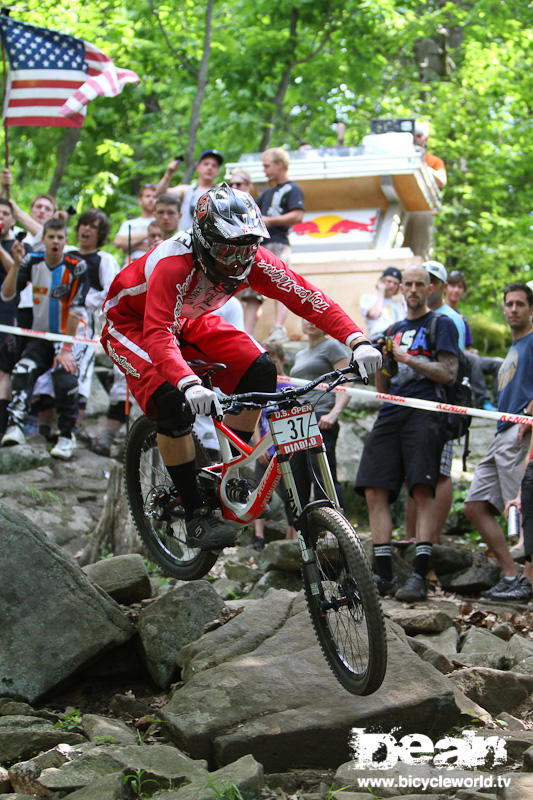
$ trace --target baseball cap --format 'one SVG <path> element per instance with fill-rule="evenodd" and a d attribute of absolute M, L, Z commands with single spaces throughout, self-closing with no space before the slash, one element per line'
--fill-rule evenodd
<path fill-rule="evenodd" d="M 447 271 L 443 264 L 437 261 L 432 260 L 425 262 L 421 265 L 431 276 L 435 277 L 443 282 L 447 282 Z"/>
<path fill-rule="evenodd" d="M 383 272 L 381 277 L 385 277 L 390 276 L 395 278 L 401 282 L 402 280 L 402 273 L 398 268 L 393 266 L 388 266 Z"/>
<path fill-rule="evenodd" d="M 426 137 L 429 137 L 429 123 L 422 121 L 416 120 L 414 127 L 414 131 L 416 134 L 420 134 Z"/>
<path fill-rule="evenodd" d="M 204 158 L 209 157 L 213 157 L 218 163 L 220 167 L 224 160 L 223 156 L 221 154 L 218 150 L 214 149 L 209 149 L 203 151 L 198 159 L 196 163 L 199 164 Z"/>

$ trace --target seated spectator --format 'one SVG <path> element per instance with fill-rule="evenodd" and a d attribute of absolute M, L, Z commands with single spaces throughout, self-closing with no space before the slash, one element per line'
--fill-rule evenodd
<path fill-rule="evenodd" d="M 24 255 L 23 243 L 15 242 L 12 249 L 13 265 L 4 281 L 0 295 L 2 302 L 11 302 L 29 281 L 33 284 L 34 306 L 33 329 L 74 336 L 81 320 L 85 319 L 85 297 L 88 289 L 87 266 L 81 258 L 63 252 L 67 239 L 66 223 L 59 219 L 50 219 L 44 224 L 43 239 L 46 252 Z M 78 367 L 74 360 L 71 343 L 57 344 L 49 340 L 33 338 L 29 340 L 13 370 L 12 383 L 12 397 L 8 407 L 8 426 L 1 442 L 2 446 L 25 443 L 24 424 L 30 409 L 31 396 L 37 377 L 53 366 L 52 377 L 58 415 L 59 439 L 50 454 L 55 457 L 66 460 L 72 457 L 75 447 L 73 432 L 78 414 Z"/>
<path fill-rule="evenodd" d="M 455 270 L 449 273 L 445 291 L 446 303 L 462 316 L 466 330 L 466 347 L 465 354 L 469 362 L 471 372 L 470 381 L 476 406 L 485 410 L 497 411 L 498 372 L 503 362 L 503 358 L 480 356 L 478 350 L 474 348 L 472 334 L 467 319 L 458 308 L 460 302 L 467 289 L 466 279 L 461 271 Z M 492 399 L 486 383 L 485 375 L 491 375 L 493 383 L 493 394 Z"/>
<path fill-rule="evenodd" d="M 290 376 L 312 380 L 330 371 L 347 367 L 350 363 L 346 347 L 329 337 L 311 322 L 302 320 L 302 330 L 308 341 L 307 346 L 297 352 Z M 339 432 L 338 418 L 350 399 L 345 392 L 326 393 L 316 389 L 305 398 L 314 405 L 333 479 L 341 507 L 343 502 L 341 487 L 337 479 L 336 464 L 336 445 Z M 316 499 L 324 498 L 324 494 L 310 470 L 306 451 L 294 453 L 291 459 L 292 472 L 303 507 L 309 500 L 312 487 L 314 487 Z M 296 538 L 295 530 L 292 524 L 288 538 Z M 290 508 L 286 508 L 288 519 L 292 522 Z M 314 457 L 310 462 L 315 464 L 315 475 L 317 470 Z"/>
<path fill-rule="evenodd" d="M 370 337 L 382 332 L 393 323 L 405 318 L 406 304 L 400 289 L 402 277 L 401 271 L 393 266 L 389 266 L 383 272 L 376 285 L 376 293 L 364 293 L 360 299 L 360 310 L 363 316 Z"/>

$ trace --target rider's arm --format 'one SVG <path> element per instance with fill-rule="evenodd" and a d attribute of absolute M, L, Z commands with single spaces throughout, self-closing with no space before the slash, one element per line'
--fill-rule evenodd
<path fill-rule="evenodd" d="M 145 348 L 154 366 L 161 374 L 164 379 L 183 391 L 182 379 L 189 377 L 188 383 L 200 383 L 198 378 L 181 354 L 177 341 L 181 319 L 181 306 L 188 291 L 194 286 L 195 276 L 191 256 L 186 257 L 171 255 L 162 258 L 152 253 L 147 258 L 145 269 L 149 277 L 147 290 L 143 329 Z M 153 262 L 158 266 L 149 273 Z"/>
<path fill-rule="evenodd" d="M 363 332 L 338 305 L 320 289 L 286 266 L 279 258 L 269 251 L 260 247 L 249 275 L 248 281 L 251 288 L 266 296 L 280 301 L 298 316 L 313 322 L 316 326 L 342 343 L 352 347 L 358 341 L 369 341 Z"/>

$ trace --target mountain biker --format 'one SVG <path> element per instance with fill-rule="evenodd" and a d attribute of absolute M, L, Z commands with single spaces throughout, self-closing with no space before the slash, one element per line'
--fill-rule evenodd
<path fill-rule="evenodd" d="M 105 350 L 126 375 L 129 388 L 146 415 L 156 423 L 158 448 L 184 506 L 188 545 L 206 550 L 222 548 L 235 542 L 235 525 L 217 517 L 202 501 L 195 473 L 195 449 L 191 431 L 195 415 L 221 411 L 216 393 L 204 387 L 186 360 L 220 361 L 228 366 L 213 376 L 213 382 L 228 394 L 252 391 L 275 392 L 277 374 L 268 352 L 250 336 L 210 313 L 240 289 L 248 286 L 264 295 L 282 301 L 291 310 L 353 349 L 352 363 L 357 364 L 363 377 L 379 368 L 382 356 L 372 347 L 359 327 L 325 294 L 289 268 L 271 252 L 259 246 L 268 233 L 253 197 L 224 183 L 208 190 L 196 203 L 192 230 L 179 233 L 156 246 L 121 271 L 112 283 L 103 308 L 107 320 L 101 338 Z M 226 415 L 226 424 L 247 442 L 251 438 L 260 412 L 247 409 L 236 415 Z"/>

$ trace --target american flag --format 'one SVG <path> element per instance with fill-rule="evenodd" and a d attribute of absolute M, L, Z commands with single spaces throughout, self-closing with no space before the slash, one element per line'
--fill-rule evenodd
<path fill-rule="evenodd" d="M 0 31 L 9 62 L 9 67 L 4 100 L 4 125 L 18 125 L 82 127 L 88 102 L 99 95 L 111 97 L 119 94 L 127 83 L 139 83 L 140 79 L 134 71 L 117 68 L 110 58 L 96 47 L 75 37 L 13 20 L 4 15 L 0 17 Z"/>

